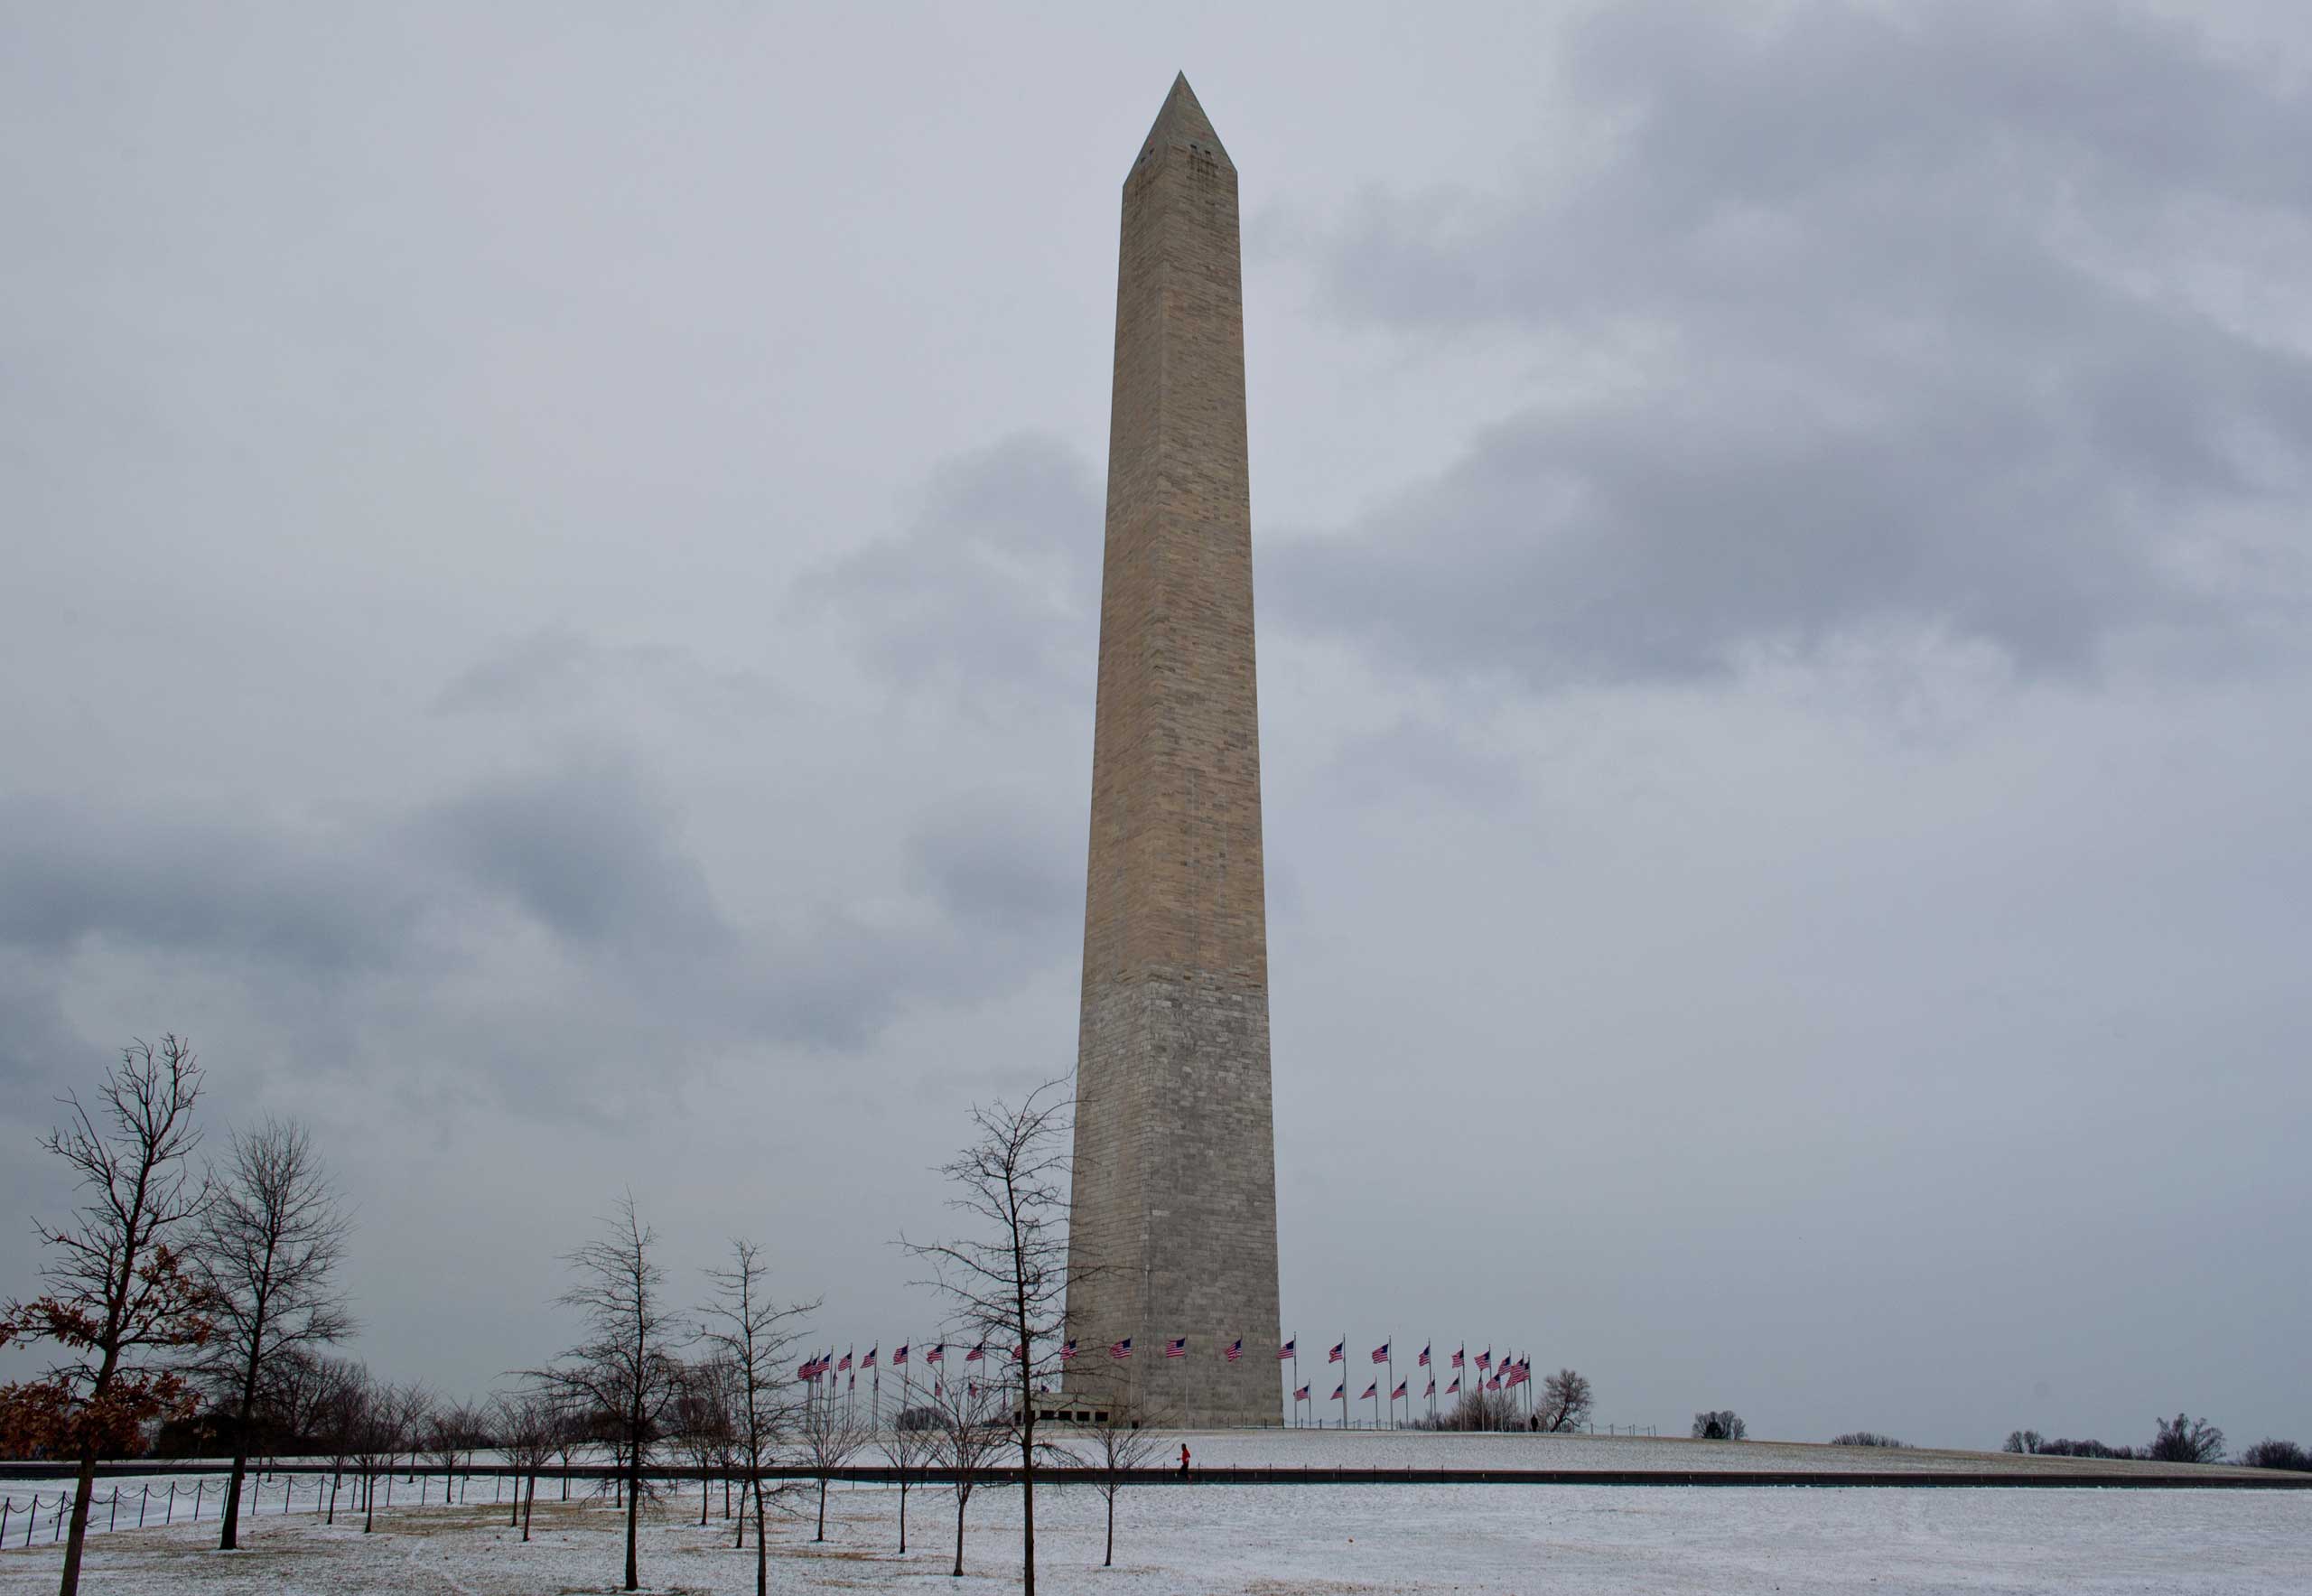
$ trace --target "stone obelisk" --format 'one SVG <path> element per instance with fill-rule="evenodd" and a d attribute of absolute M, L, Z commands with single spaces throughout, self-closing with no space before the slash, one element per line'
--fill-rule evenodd
<path fill-rule="evenodd" d="M 1140 1408 L 1170 1423 L 1278 1425 L 1283 1408 L 1276 1366 L 1279 1295 L 1237 183 L 1236 171 L 1184 77 L 1176 79 L 1123 183 L 1078 1062 L 1068 1334 L 1080 1345 L 1067 1388 L 1087 1398 L 1124 1391 Z M 1130 1363 L 1111 1359 L 1111 1345 L 1132 1338 Z M 1167 1358 L 1169 1342 L 1186 1337 L 1187 1356 Z"/>

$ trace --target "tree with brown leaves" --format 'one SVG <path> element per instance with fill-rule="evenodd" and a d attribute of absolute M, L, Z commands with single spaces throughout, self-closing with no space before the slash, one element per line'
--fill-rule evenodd
<path fill-rule="evenodd" d="M 61 1596 L 76 1596 L 98 1459 L 138 1450 L 147 1423 L 191 1414 L 199 1397 L 178 1371 L 144 1361 L 149 1355 L 200 1348 L 213 1333 L 208 1293 L 184 1265 L 180 1238 L 200 1218 L 210 1192 L 189 1164 L 200 1134 L 192 1121 L 203 1074 L 185 1041 L 164 1034 L 157 1046 L 136 1041 L 107 1073 L 93 1113 L 69 1093 L 70 1123 L 42 1138 L 42 1147 L 65 1162 L 88 1197 L 72 1222 L 36 1229 L 50 1255 L 41 1272 L 50 1290 L 31 1302 L 10 1302 L 0 1311 L 0 1343 L 48 1341 L 61 1349 L 61 1357 L 38 1379 L 0 1387 L 0 1439 L 17 1451 L 79 1460 L 61 1587 Z"/>

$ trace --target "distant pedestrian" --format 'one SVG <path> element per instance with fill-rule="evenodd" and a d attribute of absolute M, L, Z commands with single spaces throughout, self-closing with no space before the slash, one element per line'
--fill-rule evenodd
<path fill-rule="evenodd" d="M 1190 1451 L 1187 1444 L 1183 1443 L 1180 1449 L 1180 1470 L 1184 1476 L 1189 1472 L 1190 1462 Z"/>

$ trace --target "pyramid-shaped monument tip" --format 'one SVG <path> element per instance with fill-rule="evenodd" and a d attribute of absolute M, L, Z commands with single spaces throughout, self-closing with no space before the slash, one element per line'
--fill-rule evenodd
<path fill-rule="evenodd" d="M 1177 75 L 1135 162 L 1153 159 L 1166 147 L 1192 151 L 1233 170 L 1233 163 L 1183 72 Z"/>

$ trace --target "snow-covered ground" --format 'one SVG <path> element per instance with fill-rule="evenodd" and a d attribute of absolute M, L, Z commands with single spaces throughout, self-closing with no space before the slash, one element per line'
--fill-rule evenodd
<path fill-rule="evenodd" d="M 1408 1591 L 1535 1592 L 2140 1591 L 2257 1593 L 2301 1591 L 2312 1533 L 2312 1492 L 1456 1487 L 1197 1487 L 1128 1489 L 1119 1503 L 1116 1568 L 1101 1569 L 1102 1501 L 1082 1487 L 1039 1492 L 1039 1582 L 1053 1593 L 1254 1591 L 1265 1596 Z M 257 1516 L 243 1553 L 214 1553 L 215 1522 L 92 1536 L 85 1591 L 153 1596 L 164 1592 L 471 1592 L 475 1596 L 531 1596 L 617 1588 L 620 1517 L 608 1507 L 540 1500 L 535 1541 L 524 1546 L 492 1507 L 403 1507 L 398 1498 L 367 1538 L 343 1511 L 334 1530 L 306 1514 Z M 812 1545 L 806 1491 L 773 1526 L 773 1589 L 803 1591 L 959 1587 L 946 1578 L 953 1553 L 953 1496 L 932 1489 L 909 1493 L 909 1554 L 896 1554 L 897 1489 L 860 1486 L 833 1492 L 829 1544 Z M 1370 1435 L 1189 1435 L 1198 1462 L 1465 1462 L 1478 1448 L 1542 1466 L 1694 1467 L 1700 1454 L 1737 1466 L 1788 1467 L 1789 1452 L 1834 1467 L 1839 1450 L 1755 1443 L 1706 1449 L 1682 1442 L 1562 1441 L 1579 1461 L 1562 1465 L 1537 1439 Z M 750 1592 L 753 1552 L 732 1549 L 716 1491 L 711 1525 L 696 1526 L 698 1497 L 678 1490 L 645 1533 L 642 1575 L 649 1589 Z M 983 1488 L 968 1509 L 965 1590 L 1012 1587 L 1018 1579 L 1018 1493 Z M 0 1556 L 0 1593 L 52 1590 L 60 1554 L 43 1539 L 21 1551 Z"/>

